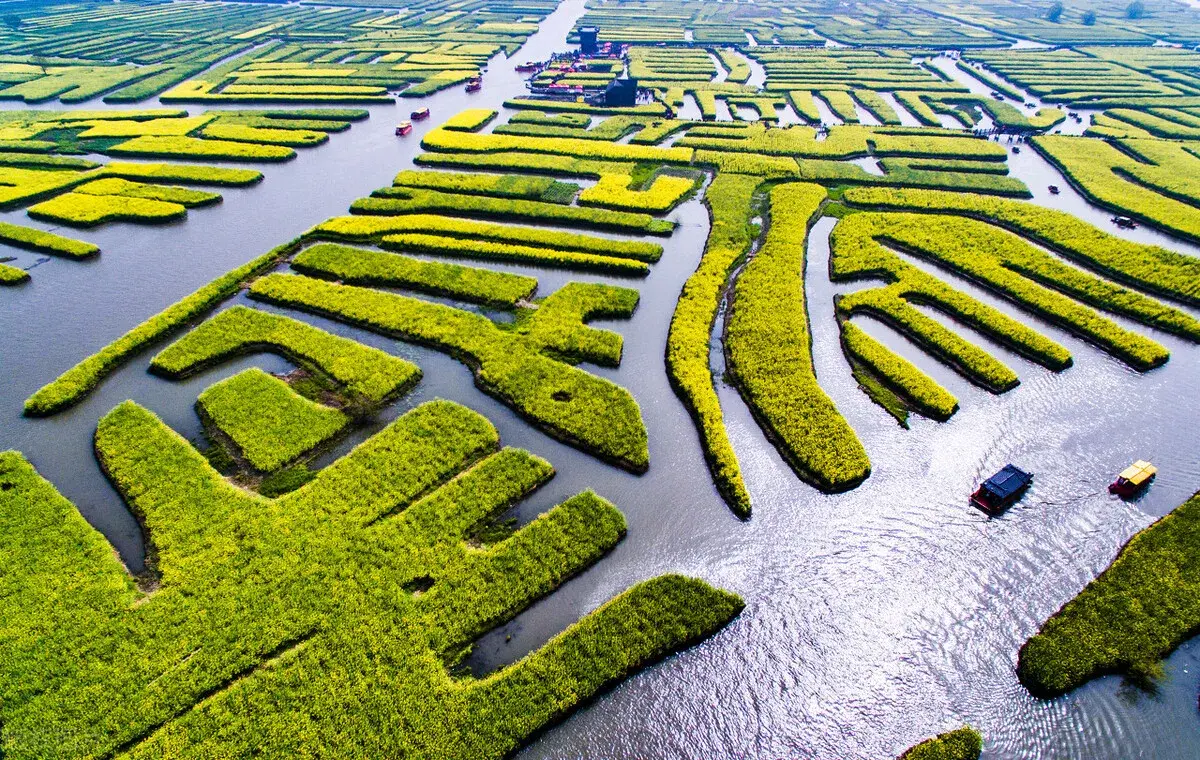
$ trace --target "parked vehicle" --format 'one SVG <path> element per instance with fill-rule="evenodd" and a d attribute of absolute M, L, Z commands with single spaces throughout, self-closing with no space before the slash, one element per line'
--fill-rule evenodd
<path fill-rule="evenodd" d="M 1124 498 L 1131 498 L 1147 486 L 1157 473 L 1157 468 L 1149 462 L 1142 460 L 1137 460 L 1119 474 L 1117 478 L 1108 488 L 1109 492 Z"/>
<path fill-rule="evenodd" d="M 410 116 L 412 120 L 423 120 L 429 118 L 430 114 L 430 109 L 427 107 L 411 112 Z"/>
<path fill-rule="evenodd" d="M 395 136 L 405 136 L 409 134 L 413 131 L 413 124 L 409 121 L 403 121 L 398 123 L 395 129 Z"/>
<path fill-rule="evenodd" d="M 1007 464 L 1004 468 L 988 479 L 971 495 L 970 500 L 973 505 L 990 515 L 1000 514 L 1018 500 L 1032 482 L 1033 475 L 1011 464 Z"/>

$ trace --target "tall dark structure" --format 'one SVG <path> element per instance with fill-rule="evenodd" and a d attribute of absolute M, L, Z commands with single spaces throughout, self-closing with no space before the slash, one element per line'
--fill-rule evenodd
<path fill-rule="evenodd" d="M 630 78 L 624 78 L 611 81 L 606 88 L 604 100 L 607 107 L 631 107 L 635 105 L 638 91 L 637 80 Z"/>
<path fill-rule="evenodd" d="M 598 51 L 598 28 L 593 26 L 580 27 L 579 33 L 579 37 L 581 49 L 581 53 L 585 55 L 595 55 Z"/>

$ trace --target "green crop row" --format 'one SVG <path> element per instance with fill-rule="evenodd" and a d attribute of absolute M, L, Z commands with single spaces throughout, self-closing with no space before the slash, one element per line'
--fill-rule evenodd
<path fill-rule="evenodd" d="M 414 159 L 415 164 L 445 167 L 453 167 L 472 170 L 538 173 L 576 177 L 599 177 L 607 173 L 631 173 L 636 165 L 632 162 L 608 161 L 575 158 L 571 156 L 512 151 L 501 153 L 422 153 Z"/>
<path fill-rule="evenodd" d="M 440 304 L 354 286 L 339 285 L 300 276 L 271 275 L 256 281 L 249 290 L 253 298 L 304 309 L 443 350 L 472 366 L 479 387 L 508 404 L 551 435 L 606 460 L 639 472 L 648 468 L 647 436 L 637 403 L 627 391 L 609 381 L 542 355 L 522 335 L 502 330 L 487 317 Z"/>
<path fill-rule="evenodd" d="M 525 110 L 517 112 L 510 117 L 509 123 L 523 123 L 573 127 L 579 129 L 585 129 L 591 122 L 591 117 L 583 113 L 564 113 L 548 114 L 541 111 Z"/>
<path fill-rule="evenodd" d="M 189 208 L 213 204 L 221 200 L 221 196 L 215 193 L 178 187 L 149 184 L 113 177 L 94 180 L 78 186 L 73 189 L 72 193 L 99 196 L 115 196 L 153 200 L 176 204 Z"/>
<path fill-rule="evenodd" d="M 262 180 L 263 176 L 261 172 L 250 169 L 235 169 L 220 167 L 177 164 L 150 164 L 119 162 L 110 162 L 99 169 L 97 176 L 171 183 L 238 187 L 252 185 Z"/>
<path fill-rule="evenodd" d="M 587 326 L 586 322 L 595 319 L 629 319 L 638 305 L 639 294 L 636 290 L 603 284 L 570 282 L 557 290 L 539 304 L 520 325 L 519 330 L 542 352 L 565 357 L 572 361 L 588 361 L 605 366 L 618 367 L 622 354 L 623 340 L 621 334 Z"/>
<path fill-rule="evenodd" d="M 965 726 L 924 741 L 912 747 L 902 754 L 899 760 L 978 760 L 982 752 L 982 735 L 974 729 Z"/>
<path fill-rule="evenodd" d="M 47 416 L 72 406 L 93 390 L 103 378 L 142 348 L 200 316 L 237 291 L 243 282 L 260 274 L 275 265 L 278 259 L 295 249 L 297 242 L 293 240 L 219 277 L 135 327 L 94 354 L 81 361 L 41 388 L 24 402 L 24 414 L 31 416 Z"/>
<path fill-rule="evenodd" d="M 884 125 L 898 125 L 902 123 L 898 115 L 889 103 L 874 90 L 862 89 L 854 89 L 853 94 L 855 99 Z"/>
<path fill-rule="evenodd" d="M 949 268 L 985 286 L 1080 337 L 1094 343 L 1131 366 L 1142 371 L 1164 364 L 1170 354 L 1157 342 L 1123 328 L 1088 307 L 1073 302 L 1072 297 L 1104 309 L 1200 342 L 1200 323 L 1190 315 L 1066 265 L 1012 233 L 976 220 L 955 216 L 886 212 L 863 212 L 847 223 L 847 234 L 867 235 Z"/>
<path fill-rule="evenodd" d="M 770 193 L 769 225 L 763 245 L 750 259 L 736 281 L 733 303 L 727 319 L 725 343 L 729 358 L 729 368 L 749 406 L 785 459 L 801 477 L 828 491 L 842 491 L 855 487 L 870 474 L 870 461 L 856 434 L 818 384 L 812 364 L 811 342 L 804 296 L 804 264 L 808 228 L 826 197 L 825 189 L 817 185 L 793 183 L 774 186 Z"/>
<path fill-rule="evenodd" d="M 899 127 L 869 127 L 858 125 L 843 125 L 830 128 L 826 138 L 818 141 L 814 127 L 794 126 L 769 130 L 755 123 L 750 129 L 730 132 L 726 137 L 686 135 L 676 145 L 715 151 L 733 151 L 792 157 L 844 159 L 873 155 L 877 157 L 896 156 L 939 157 L 1002 161 L 1007 154 L 1000 144 L 946 130 L 916 130 Z"/>
<path fill-rule="evenodd" d="M 87 258 L 100 252 L 99 247 L 93 244 L 68 238 L 52 233 L 0 221 L 0 242 L 18 247 L 59 256 L 78 259 Z"/>
<path fill-rule="evenodd" d="M 613 107 L 593 106 L 575 102 L 519 98 L 513 98 L 504 102 L 505 107 L 516 109 L 535 110 L 557 112 L 562 111 L 575 113 L 604 115 L 613 114 L 625 114 L 629 113 L 656 116 L 661 116 L 665 111 L 665 107 L 660 103 L 642 104 L 631 107 L 617 108 Z"/>
<path fill-rule="evenodd" d="M 442 125 L 443 129 L 457 130 L 475 132 L 481 129 L 497 117 L 498 112 L 490 109 L 467 109 L 450 118 Z"/>
<path fill-rule="evenodd" d="M 30 276 L 28 272 L 22 269 L 10 265 L 6 263 L 0 262 L 0 285 L 9 286 L 19 284 L 30 280 Z"/>
<path fill-rule="evenodd" d="M 163 223 L 185 218 L 187 208 L 180 204 L 148 199 L 126 197 L 114 195 L 94 195 L 70 192 L 55 197 L 30 207 L 27 213 L 33 218 L 79 226 L 93 226 L 112 221 L 124 221 L 146 223 Z"/>
<path fill-rule="evenodd" d="M 713 633 L 739 612 L 742 600 L 694 580 L 668 575 L 632 587 L 520 661 L 482 679 L 454 679 L 447 669 L 464 647 L 521 612 L 603 557 L 623 536 L 626 524 L 615 507 L 589 492 L 576 495 L 493 546 L 468 547 L 472 527 L 494 519 L 554 474 L 550 464 L 521 450 L 497 450 L 498 434 L 483 416 L 451 402 L 429 402 L 405 414 L 300 488 L 273 501 L 228 484 L 185 440 L 133 402 L 123 404 L 100 420 L 95 443 L 105 471 L 143 522 L 161 584 L 154 594 L 142 595 L 104 538 L 19 453 L 0 453 L 0 572 L 11 592 L 0 597 L 5 629 L 0 655 L 4 699 L 5 713 L 6 756 L 76 758 L 122 754 L 141 759 L 175 754 L 240 755 L 252 746 L 272 757 L 306 751 L 332 755 L 352 754 L 498 758 L 510 755 L 537 732 L 641 668 Z M 86 667 L 67 667 L 83 650 L 98 654 Z M 404 663 L 382 683 L 380 662 Z"/>
<path fill-rule="evenodd" d="M 229 439 L 255 470 L 269 472 L 279 469 L 334 437 L 350 423 L 350 418 L 339 410 L 321 405 L 299 395 L 283 381 L 257 368 L 251 368 L 206 388 L 197 398 L 197 410 L 208 425 L 214 427 Z"/>
<path fill-rule="evenodd" d="M 395 233 L 426 233 L 458 238 L 475 238 L 492 242 L 551 248 L 575 252 L 652 262 L 658 261 L 663 251 L 662 245 L 645 241 L 614 240 L 574 233 L 530 227 L 523 227 L 424 214 L 409 214 L 395 217 L 369 216 L 348 216 L 332 218 L 314 228 L 314 234 L 354 241 L 378 241 L 385 235 Z"/>
<path fill-rule="evenodd" d="M 416 365 L 382 351 L 330 333 L 294 319 L 241 306 L 234 306 L 215 315 L 157 354 L 150 363 L 150 371 L 171 378 L 182 378 L 236 356 L 257 351 L 270 351 L 282 355 L 309 370 L 330 378 L 342 386 L 351 398 L 375 404 L 396 396 L 418 380 L 421 373 Z"/>
<path fill-rule="evenodd" d="M 448 172 L 426 172 L 406 170 L 399 173 L 393 181 L 394 185 L 436 190 L 448 192 L 534 199 L 559 203 L 563 194 L 567 195 L 567 203 L 571 202 L 579 186 L 559 182 L 549 177 L 539 176 L 504 174 L 471 174 Z M 555 185 L 569 185 L 566 194 Z"/>
<path fill-rule="evenodd" d="M 1017 672 L 1022 683 L 1037 695 L 1047 697 L 1061 694 L 1108 673 L 1125 673 L 1144 683 L 1161 674 L 1160 660 L 1193 635 L 1200 624 L 1200 579 L 1194 571 L 1200 539 L 1200 495 L 1196 495 L 1130 539 L 1107 569 L 1042 625 L 1038 633 L 1021 647 Z"/>
<path fill-rule="evenodd" d="M 663 147 L 615 143 L 577 138 L 535 137 L 494 134 L 481 134 L 442 129 L 436 129 L 427 133 L 421 142 L 424 149 L 440 152 L 453 152 L 482 153 L 516 151 L 553 154 L 610 161 L 649 161 L 663 163 L 688 164 L 692 157 L 692 150 L 686 147 Z"/>
<path fill-rule="evenodd" d="M 275 145 L 263 145 L 225 140 L 202 139 L 184 136 L 140 136 L 105 149 L 106 153 L 125 156 L 186 158 L 200 158 L 212 160 L 247 161 L 254 162 L 278 162 L 292 159 L 297 155 L 292 148 Z"/>
<path fill-rule="evenodd" d="M 958 410 L 958 400 L 934 379 L 872 337 L 848 319 L 842 323 L 841 336 L 847 355 L 867 366 L 888 388 L 897 393 L 920 414 L 935 420 L 946 421 Z"/>
<path fill-rule="evenodd" d="M 746 83 L 751 75 L 751 67 L 745 58 L 736 49 L 722 48 L 715 51 L 727 71 L 727 81 L 737 83 Z"/>
<path fill-rule="evenodd" d="M 674 223 L 655 219 L 649 214 L 570 206 L 516 198 L 496 198 L 484 196 L 462 195 L 415 188 L 394 187 L 387 190 L 387 197 L 369 197 L 356 200 L 351 206 L 351 213 L 389 215 L 429 212 L 509 220 L 534 220 L 540 222 L 623 231 L 638 231 L 668 236 L 674 230 Z"/>
<path fill-rule="evenodd" d="M 317 276 L 352 284 L 396 286 L 470 302 L 506 309 L 515 308 L 516 304 L 531 297 L 537 286 L 537 279 L 515 274 L 442 262 L 426 261 L 401 255 L 326 243 L 321 243 L 306 249 L 293 259 L 292 268 L 306 275 Z"/>
<path fill-rule="evenodd" d="M 718 489 L 733 511 L 743 517 L 750 515 L 751 503 L 736 456 L 728 437 L 709 362 L 710 341 L 717 312 L 731 272 L 751 246 L 750 218 L 752 214 L 752 196 L 763 178 L 756 176 L 718 173 L 704 194 L 712 222 L 710 234 L 698 268 L 685 282 L 670 323 L 666 351 L 667 372 L 673 386 L 696 421 L 707 461 Z"/>
<path fill-rule="evenodd" d="M 322 144 L 328 140 L 328 134 L 322 131 L 307 130 L 296 128 L 280 129 L 218 123 L 214 123 L 205 127 L 200 134 L 206 138 L 264 145 L 276 145 L 292 147 L 307 147 Z"/>
<path fill-rule="evenodd" d="M 650 268 L 645 262 L 622 258 L 511 243 L 417 233 L 401 233 L 384 236 L 380 242 L 382 247 L 400 251 L 415 251 L 447 256 L 525 263 L 547 267 L 607 272 L 636 276 L 647 276 Z"/>
<path fill-rule="evenodd" d="M 1089 268 L 1139 288 L 1147 289 L 1192 305 L 1200 305 L 1200 263 L 1192 257 L 1157 246 L 1134 242 L 1106 233 L 1068 213 L 1032 204 L 984 196 L 929 190 L 854 188 L 845 192 L 844 201 L 867 207 L 898 208 L 969 215 L 1007 228 L 1032 239 Z"/>
<path fill-rule="evenodd" d="M 580 205 L 589 205 L 615 209 L 661 214 L 673 209 L 697 184 L 696 178 L 661 174 L 656 176 L 650 186 L 643 190 L 631 189 L 632 177 L 628 175 L 603 175 L 597 184 L 587 188 L 580 194 L 579 201 Z"/>
<path fill-rule="evenodd" d="M 1200 165 L 1200 159 L 1181 148 L 1172 152 L 1174 160 L 1168 163 L 1146 165 L 1135 160 L 1104 141 L 1088 138 L 1051 135 L 1034 138 L 1033 145 L 1062 172 L 1081 193 L 1097 204 L 1136 218 L 1192 241 L 1200 241 L 1200 212 L 1194 205 L 1200 201 L 1200 193 L 1192 179 Z"/>
<path fill-rule="evenodd" d="M 1064 369 L 1071 361 L 1069 352 L 1061 346 L 1007 315 L 949 286 L 940 279 L 906 263 L 876 240 L 876 222 L 867 214 L 853 214 L 842 219 L 831 234 L 831 278 L 835 280 L 881 278 L 892 284 L 858 291 L 838 299 L 838 311 L 844 318 L 861 311 L 878 317 L 905 333 L 940 359 L 945 360 L 974 381 L 994 392 L 1004 392 L 1019 383 L 1014 372 L 989 354 L 914 308 L 910 302 L 927 304 L 1007 345 L 1025 356 L 1054 370 Z"/>
<path fill-rule="evenodd" d="M 797 160 L 790 157 L 700 149 L 695 152 L 695 163 L 700 166 L 712 166 L 717 168 L 720 173 L 750 175 L 762 178 L 796 178 L 800 173 Z"/>

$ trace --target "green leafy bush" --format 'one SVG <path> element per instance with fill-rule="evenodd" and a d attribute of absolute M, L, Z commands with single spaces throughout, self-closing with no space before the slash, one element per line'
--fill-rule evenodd
<path fill-rule="evenodd" d="M 763 246 L 750 259 L 736 281 L 734 300 L 725 326 L 729 368 L 749 406 L 783 456 L 801 477 L 830 492 L 852 489 L 870 474 L 870 461 L 856 435 L 818 383 L 812 366 L 811 341 L 805 304 L 803 274 L 808 227 L 826 196 L 825 190 L 816 185 L 794 183 L 774 186 L 770 193 L 770 223 Z"/>
<path fill-rule="evenodd" d="M 151 371 L 170 378 L 182 378 L 236 356 L 257 351 L 271 351 L 282 355 L 302 366 L 332 379 L 343 387 L 349 396 L 376 404 L 395 396 L 414 384 L 420 376 L 420 369 L 410 362 L 344 337 L 334 335 L 308 324 L 283 316 L 235 305 L 215 315 L 157 354 L 150 363 Z"/>
<path fill-rule="evenodd" d="M 337 435 L 349 424 L 350 418 L 340 411 L 306 399 L 288 387 L 287 383 L 256 368 L 251 368 L 211 386 L 200 394 L 197 401 L 197 408 L 204 420 L 230 439 L 253 468 L 266 472 L 276 470 Z"/>
<path fill-rule="evenodd" d="M 979 732 L 969 727 L 962 727 L 927 740 L 907 750 L 898 760 L 978 760 L 982 752 L 982 737 Z"/>
<path fill-rule="evenodd" d="M 1042 625 L 1038 633 L 1021 647 L 1017 672 L 1022 683 L 1038 696 L 1049 697 L 1061 694 L 1108 673 L 1125 673 L 1145 683 L 1162 673 L 1159 661 L 1200 629 L 1200 577 L 1194 571 L 1200 539 L 1200 495 L 1195 495 L 1166 516 L 1133 536 L 1105 571 Z"/>
<path fill-rule="evenodd" d="M 537 287 L 537 279 L 515 274 L 441 262 L 425 261 L 401 255 L 326 243 L 322 243 L 306 249 L 293 259 L 292 268 L 307 275 L 324 277 L 352 284 L 372 284 L 407 287 L 419 291 L 507 309 L 514 308 L 518 302 L 530 298 Z M 447 238 L 447 244 L 453 245 L 456 240 Z"/>

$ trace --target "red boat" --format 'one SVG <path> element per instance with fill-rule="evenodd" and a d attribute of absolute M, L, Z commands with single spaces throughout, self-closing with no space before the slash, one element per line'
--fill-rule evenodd
<path fill-rule="evenodd" d="M 467 81 L 466 90 L 468 92 L 475 92 L 481 90 L 482 86 L 482 81 L 480 77 L 475 77 Z"/>
<path fill-rule="evenodd" d="M 395 127 L 395 135 L 400 136 L 405 136 L 409 134 L 413 131 L 413 124 L 409 121 L 402 121 Z"/>
<path fill-rule="evenodd" d="M 1138 460 L 1121 472 L 1115 481 L 1108 488 L 1109 492 L 1124 498 L 1131 498 L 1148 485 L 1155 476 L 1158 470 L 1149 461 Z"/>
<path fill-rule="evenodd" d="M 427 107 L 411 112 L 410 117 L 414 120 L 424 120 L 430 116 L 430 109 Z"/>

